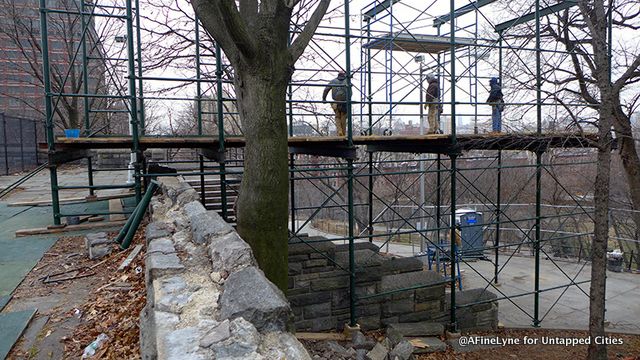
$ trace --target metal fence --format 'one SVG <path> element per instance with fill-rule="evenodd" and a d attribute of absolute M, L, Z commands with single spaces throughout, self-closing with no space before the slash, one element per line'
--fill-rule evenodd
<path fill-rule="evenodd" d="M 8 115 L 0 112 L 0 174 L 8 175 L 12 173 L 29 170 L 38 166 L 41 162 L 38 156 L 38 151 L 37 147 L 40 139 L 44 140 L 39 120 L 22 118 Z"/>

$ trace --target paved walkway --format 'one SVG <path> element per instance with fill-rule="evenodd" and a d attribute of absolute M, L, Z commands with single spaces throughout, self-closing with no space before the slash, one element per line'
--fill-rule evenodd
<path fill-rule="evenodd" d="M 46 226 L 52 219 L 49 208 L 19 207 L 7 207 L 6 204 L 0 203 L 0 298 L 10 295 L 18 284 L 56 240 L 54 236 L 36 236 L 20 238 L 15 237 L 14 232 L 19 229 Z"/>
<path fill-rule="evenodd" d="M 49 172 L 46 168 L 0 201 L 0 332 L 3 336 L 0 340 L 0 359 L 4 357 L 33 315 L 36 308 L 39 314 L 45 313 L 53 306 L 70 310 L 85 301 L 86 296 L 77 291 L 72 298 L 51 295 L 26 300 L 23 298 L 10 301 L 11 294 L 59 237 L 84 234 L 93 230 L 22 237 L 15 237 L 15 231 L 20 229 L 44 227 L 53 223 L 52 206 L 9 206 L 9 203 L 41 201 L 51 201 Z M 41 352 L 34 356 L 38 358 L 56 358 L 61 356 L 62 346 L 56 333 L 62 332 L 67 336 L 77 318 L 73 316 L 59 324 L 65 324 L 62 328 L 53 327 L 53 335 L 47 334 L 40 346 Z M 58 171 L 59 185 L 88 185 L 88 180 L 86 168 L 75 166 L 66 166 Z M 108 211 L 108 200 L 61 205 L 61 212 L 83 214 L 102 213 Z M 26 332 L 23 350 L 29 351 L 34 338 L 41 338 L 41 331 L 49 319 L 48 315 L 37 315 L 36 319 L 31 322 Z M 99 172 L 95 174 L 94 185 L 109 185 L 124 184 L 126 180 L 126 171 L 114 172 Z M 89 194 L 88 189 L 60 190 L 60 199 L 83 198 Z M 4 188 L 26 174 L 0 176 L 0 188 Z M 96 195 L 100 196 L 121 193 L 127 189 L 99 190 Z M 78 250 L 84 245 L 78 243 Z M 100 229 L 105 232 L 110 229 Z"/>
<path fill-rule="evenodd" d="M 555 263 L 550 260 L 542 259 L 540 263 L 540 286 L 539 315 L 543 327 L 565 329 L 587 329 L 589 312 L 589 282 L 547 291 L 543 290 L 570 284 L 572 280 L 576 283 L 590 279 L 591 265 L 583 263 L 559 261 Z M 620 331 L 640 333 L 640 303 L 637 298 L 640 293 L 640 274 L 607 272 L 606 299 L 606 313 L 607 329 L 611 331 Z M 534 290 L 534 273 L 535 263 L 533 257 L 513 257 L 504 265 L 508 257 L 503 255 L 499 261 L 501 270 L 498 276 L 500 287 L 489 286 L 488 289 L 500 297 L 520 295 Z M 515 327 L 532 325 L 534 302 L 534 295 L 524 295 L 500 302 L 500 320 L 507 326 Z M 487 288 L 487 282 L 484 278 L 493 279 L 494 265 L 488 261 L 476 261 L 460 265 L 464 272 L 464 286 L 471 288 L 478 287 Z"/>
<path fill-rule="evenodd" d="M 15 231 L 21 229 L 45 227 L 53 222 L 52 210 L 50 206 L 9 206 L 9 203 L 31 201 L 51 201 L 49 172 L 45 169 L 27 181 L 0 201 L 0 309 L 3 307 L 3 303 L 25 276 L 56 240 L 60 236 L 71 235 L 75 233 L 65 233 L 15 238 Z M 87 172 L 85 168 L 77 166 L 65 166 L 58 171 L 59 185 L 87 185 Z M 62 205 L 61 212 L 87 214 L 93 212 L 105 212 L 109 209 L 107 201 L 99 201 Z M 94 184 L 122 184 L 126 182 L 126 172 L 109 173 L 105 172 L 98 172 L 95 177 Z M 60 190 L 60 199 L 84 197 L 89 193 L 87 189 Z M 26 174 L 0 176 L 0 188 L 4 188 Z M 121 189 L 99 191 L 96 195 L 107 195 L 125 191 Z"/>
<path fill-rule="evenodd" d="M 44 169 L 1 200 L 6 203 L 17 202 L 47 200 L 51 200 L 50 175 L 48 169 Z M 69 186 L 88 185 L 88 173 L 85 165 L 77 166 L 70 165 L 61 167 L 58 171 L 58 182 L 60 186 Z M 111 172 L 102 171 L 94 173 L 94 185 L 121 185 L 126 183 L 127 179 L 127 171 L 121 171 Z M 88 196 L 89 192 L 88 189 L 66 189 L 60 191 L 60 199 Z M 26 174 L 26 173 L 16 175 L 0 176 L 0 189 L 7 187 Z M 97 190 L 97 196 L 121 193 L 124 189 Z"/>

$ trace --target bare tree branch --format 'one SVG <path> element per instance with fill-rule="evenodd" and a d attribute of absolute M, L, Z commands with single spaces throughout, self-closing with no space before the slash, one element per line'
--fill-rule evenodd
<path fill-rule="evenodd" d="M 321 0 L 309 21 L 298 37 L 294 41 L 290 48 L 291 60 L 291 66 L 293 66 L 297 60 L 302 54 L 309 43 L 326 12 L 332 0 Z"/>
<path fill-rule="evenodd" d="M 204 27 L 210 32 L 212 37 L 215 38 L 217 42 L 224 51 L 232 63 L 238 61 L 241 54 L 239 49 L 228 32 L 226 26 L 220 26 L 223 22 L 219 4 L 220 0 L 193 0 L 192 3 L 193 7 Z"/>
<path fill-rule="evenodd" d="M 632 63 L 620 77 L 615 81 L 613 85 L 614 91 L 619 91 L 626 85 L 627 85 L 629 80 L 633 77 L 640 77 L 640 54 L 638 54 Z"/>

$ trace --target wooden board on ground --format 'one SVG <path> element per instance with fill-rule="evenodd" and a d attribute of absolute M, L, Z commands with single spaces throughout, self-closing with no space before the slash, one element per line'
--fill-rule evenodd
<path fill-rule="evenodd" d="M 87 222 L 99 222 L 104 220 L 104 217 L 100 216 L 92 215 L 87 215 L 83 216 L 78 217 L 78 224 L 74 224 L 76 225 Z M 47 229 L 56 229 L 63 228 L 67 226 L 69 226 L 68 222 L 63 222 L 59 225 L 49 225 L 48 224 Z"/>
<path fill-rule="evenodd" d="M 346 340 L 344 333 L 325 333 L 303 332 L 298 332 L 295 334 L 297 339 L 302 340 L 327 340 L 342 341 Z"/>
<path fill-rule="evenodd" d="M 90 215 L 80 216 L 78 219 L 78 224 L 86 222 L 90 219 L 89 218 L 96 216 L 92 214 Z"/>
<path fill-rule="evenodd" d="M 12 207 L 21 206 L 49 206 L 52 204 L 52 200 L 37 200 L 35 201 L 26 201 L 10 203 L 6 206 Z M 115 199 L 119 199 L 132 196 L 134 195 L 131 193 L 127 192 L 125 193 L 110 195 L 98 196 L 91 199 L 92 202 L 95 201 Z M 74 197 L 72 198 L 59 199 L 61 204 L 69 203 L 82 202 L 86 202 L 88 197 Z"/>
<path fill-rule="evenodd" d="M 121 264 L 118 268 L 118 272 L 128 267 L 133 260 L 140 252 L 142 248 L 142 244 L 138 244 L 134 248 L 127 257 Z"/>
<path fill-rule="evenodd" d="M 119 221 L 96 223 L 91 223 L 75 225 L 69 225 L 65 227 L 61 228 L 52 228 L 54 229 L 43 228 L 23 229 L 15 231 L 15 236 L 18 237 L 34 235 L 58 233 L 75 231 L 96 229 L 99 228 L 120 227 L 124 225 L 126 221 Z"/>
<path fill-rule="evenodd" d="M 124 214 L 120 214 L 123 212 L 123 205 L 121 199 L 110 199 L 109 202 L 109 212 L 113 212 L 115 214 L 110 214 L 109 217 L 109 221 L 119 221 L 124 220 L 126 219 Z"/>

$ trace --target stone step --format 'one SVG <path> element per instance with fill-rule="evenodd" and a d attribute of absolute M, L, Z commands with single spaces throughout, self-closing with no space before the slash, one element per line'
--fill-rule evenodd
<path fill-rule="evenodd" d="M 222 209 L 222 203 L 217 201 L 207 201 L 206 206 L 210 208 L 217 209 Z M 234 207 L 234 202 L 228 202 L 227 201 L 226 206 L 228 209 L 233 209 Z"/>
<path fill-rule="evenodd" d="M 193 178 L 186 178 L 185 181 L 191 185 L 194 186 L 199 186 L 201 182 L 199 176 L 197 178 L 191 177 Z M 240 179 L 232 178 L 228 178 L 224 180 L 226 182 L 228 186 L 232 186 L 234 184 L 238 184 L 242 181 Z M 217 179 L 205 179 L 205 185 L 219 185 L 221 180 Z"/>
<path fill-rule="evenodd" d="M 205 196 L 205 200 L 209 202 L 220 202 L 222 201 L 222 197 L 220 196 L 206 194 Z M 235 202 L 237 200 L 237 196 L 227 196 L 226 199 L 227 204 Z"/>
<path fill-rule="evenodd" d="M 217 183 L 219 184 L 215 184 L 205 185 L 205 191 L 206 193 L 213 192 L 220 193 L 221 191 L 221 184 Z M 240 188 L 240 184 L 236 184 L 229 184 L 226 186 L 226 190 L 227 194 L 233 193 L 237 193 L 238 192 Z M 190 184 L 198 193 L 202 190 L 200 185 L 199 183 L 195 183 L 194 184 Z"/>
<path fill-rule="evenodd" d="M 211 210 L 216 211 L 221 217 L 222 215 L 222 208 L 221 204 L 211 204 L 207 203 L 205 207 L 207 210 Z M 232 205 L 232 204 L 229 206 L 227 206 L 227 217 L 231 216 L 235 216 L 235 211 Z"/>
<path fill-rule="evenodd" d="M 220 197 L 222 194 L 218 187 L 218 190 L 205 190 L 205 194 L 207 197 L 212 196 L 216 196 Z M 229 197 L 236 196 L 236 197 L 240 194 L 236 191 L 232 190 L 226 192 L 226 196 Z M 201 194 L 200 189 L 198 188 L 196 189 L 195 190 L 199 193 L 197 194 Z"/>

